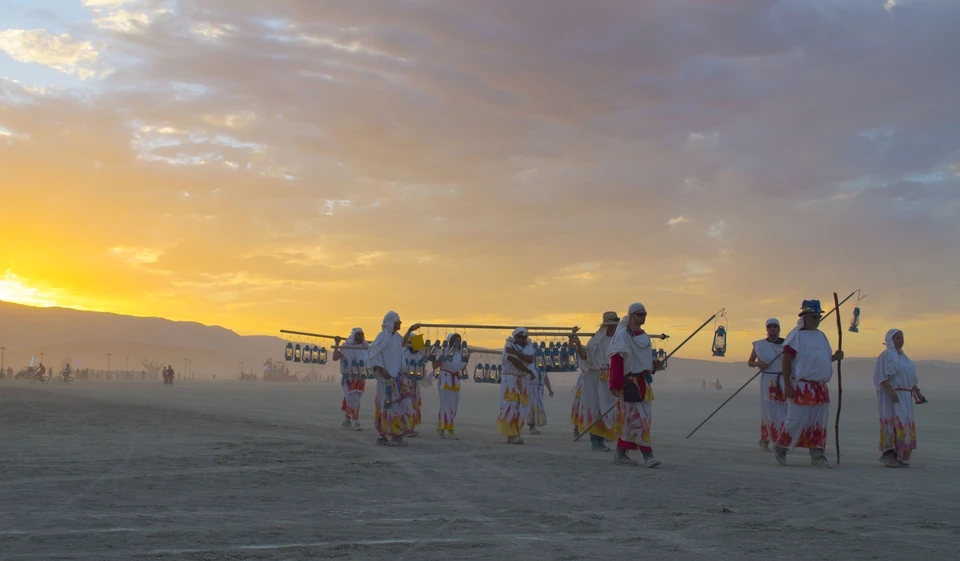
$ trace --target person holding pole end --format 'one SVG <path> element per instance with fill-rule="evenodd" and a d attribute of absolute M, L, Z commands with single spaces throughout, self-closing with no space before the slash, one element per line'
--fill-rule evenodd
<path fill-rule="evenodd" d="M 597 331 L 588 341 L 586 345 L 582 344 L 580 338 L 575 334 L 570 337 L 569 345 L 577 352 L 582 369 L 579 408 L 577 415 L 576 435 L 589 429 L 592 451 L 609 452 L 610 448 L 604 442 L 614 440 L 616 434 L 615 425 L 616 417 L 613 412 L 600 419 L 602 413 L 613 409 L 618 400 L 610 391 L 610 362 L 608 349 L 621 319 L 616 312 L 611 311 L 603 313 L 602 322 Z"/>
<path fill-rule="evenodd" d="M 750 368 L 761 368 L 761 438 L 758 445 L 765 452 L 771 452 L 770 443 L 777 443 L 786 420 L 787 408 L 786 398 L 783 391 L 781 363 L 777 363 L 776 358 L 782 355 L 784 339 L 780 337 L 780 324 L 778 319 L 771 318 L 766 321 L 767 338 L 754 342 L 752 351 L 747 363 Z"/>
<path fill-rule="evenodd" d="M 529 340 L 527 328 L 516 328 L 506 342 L 501 357 L 502 372 L 500 410 L 497 420 L 497 430 L 507 438 L 507 444 L 522 444 L 521 431 L 529 414 L 529 379 L 535 377 L 535 350 Z"/>
<path fill-rule="evenodd" d="M 617 397 L 616 433 L 619 437 L 614 463 L 618 465 L 638 466 L 638 462 L 628 457 L 628 451 L 640 449 L 646 468 L 656 468 L 661 462 L 653 455 L 650 432 L 652 420 L 652 407 L 653 395 L 652 388 L 653 376 L 662 364 L 653 358 L 651 338 L 642 330 L 647 314 L 644 304 L 635 303 L 630 305 L 627 316 L 619 322 L 608 350 L 610 365 L 610 378 L 609 387 L 613 395 Z"/>
<path fill-rule="evenodd" d="M 361 360 L 369 346 L 365 339 L 362 328 L 356 327 L 352 331 L 345 344 L 352 347 L 362 347 L 362 349 L 340 349 L 340 340 L 338 336 L 335 340 L 336 346 L 332 357 L 334 361 L 339 361 L 342 378 L 341 384 L 344 396 L 340 410 L 345 414 L 345 419 L 341 426 L 346 429 L 352 429 L 356 431 L 362 430 L 359 421 L 359 414 L 362 396 L 365 390 L 365 379 L 355 376 L 351 369 L 351 365 L 354 360 Z"/>
<path fill-rule="evenodd" d="M 451 350 L 449 356 L 444 360 L 435 362 L 433 366 L 440 369 L 438 380 L 439 405 L 437 431 L 441 437 L 456 440 L 455 429 L 455 422 L 459 401 L 461 386 L 461 372 L 467 365 L 469 361 L 469 350 Z M 461 342 L 461 336 L 456 333 L 451 333 L 445 338 L 449 349 L 457 349 Z"/>
<path fill-rule="evenodd" d="M 808 448 L 812 465 L 827 468 L 831 467 L 825 455 L 830 403 L 828 384 L 833 375 L 832 362 L 843 359 L 843 351 L 834 352 L 826 336 L 819 328 L 823 313 L 819 300 L 803 300 L 797 327 L 792 330 L 784 342 L 782 364 L 784 394 L 788 401 L 786 422 L 775 447 L 775 459 L 781 465 L 786 465 L 786 452 L 798 448 Z"/>
<path fill-rule="evenodd" d="M 366 367 L 373 369 L 377 376 L 377 390 L 375 406 L 375 424 L 379 437 L 376 445 L 381 446 L 406 446 L 407 442 L 402 435 L 408 424 L 406 417 L 408 413 L 401 394 L 400 376 L 404 368 L 402 350 L 413 331 L 419 329 L 419 324 L 415 324 L 408 329 L 404 337 L 398 335 L 401 325 L 400 317 L 396 312 L 390 311 L 385 316 L 382 323 L 382 329 L 368 350 Z"/>

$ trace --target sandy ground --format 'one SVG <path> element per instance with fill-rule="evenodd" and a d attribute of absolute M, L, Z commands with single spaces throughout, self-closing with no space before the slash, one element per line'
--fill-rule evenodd
<path fill-rule="evenodd" d="M 364 433 L 340 430 L 340 388 L 332 384 L 198 383 L 165 387 L 158 383 L 124 382 L 39 386 L 3 380 L 0 384 L 0 549 L 1 559 L 459 559 L 696 559 L 953 559 L 960 537 L 960 445 L 955 438 L 958 393 L 938 392 L 919 410 L 919 445 L 911 469 L 887 470 L 877 462 L 875 403 L 871 392 L 844 392 L 841 467 L 829 471 L 810 467 L 805 451 L 791 455 L 789 468 L 777 467 L 772 456 L 758 450 L 758 389 L 753 385 L 689 441 L 683 437 L 732 390 L 661 388 L 655 401 L 654 446 L 664 464 L 656 470 L 613 466 L 611 453 L 592 453 L 586 440 L 573 444 L 567 416 L 572 397 L 566 386 L 548 404 L 549 427 L 522 446 L 506 446 L 492 429 L 498 406 L 497 386 L 466 384 L 458 419 L 459 441 L 440 440 L 430 424 L 406 449 L 374 447 L 371 391 L 363 399 Z M 425 419 L 435 419 L 438 398 L 431 387 L 424 401 Z"/>

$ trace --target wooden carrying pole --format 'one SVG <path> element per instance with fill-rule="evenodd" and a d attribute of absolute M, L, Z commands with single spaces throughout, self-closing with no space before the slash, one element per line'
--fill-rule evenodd
<path fill-rule="evenodd" d="M 529 331 L 545 331 L 564 332 L 563 337 L 573 332 L 574 327 L 528 327 L 521 325 L 508 326 L 486 325 L 450 324 L 435 324 L 421 323 L 419 327 L 424 328 L 457 329 L 478 329 L 501 330 L 513 330 L 519 327 L 524 327 Z"/>
<path fill-rule="evenodd" d="M 586 336 L 588 340 L 596 334 L 587 332 L 567 333 L 546 333 L 538 332 L 534 333 L 532 332 L 528 334 L 530 338 L 541 337 L 553 337 Z M 666 334 L 656 334 L 648 333 L 647 335 L 652 339 L 658 339 L 665 340 L 670 338 L 670 336 Z"/>
<path fill-rule="evenodd" d="M 339 339 L 345 339 L 345 337 L 334 336 L 321 334 L 312 333 L 295 331 L 287 330 L 280 330 L 281 333 L 302 336 L 310 337 L 323 338 L 334 340 Z"/>

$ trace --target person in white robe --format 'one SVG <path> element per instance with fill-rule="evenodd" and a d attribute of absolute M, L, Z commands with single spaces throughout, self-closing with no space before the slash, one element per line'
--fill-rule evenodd
<path fill-rule="evenodd" d="M 774 450 L 775 459 L 781 465 L 786 465 L 787 452 L 796 448 L 808 448 L 812 466 L 831 468 L 825 454 L 828 427 L 830 397 L 827 383 L 832 379 L 832 363 L 843 358 L 843 351 L 833 352 L 827 337 L 819 328 L 823 313 L 819 300 L 805 300 L 802 304 L 797 327 L 790 332 L 785 340 L 782 366 L 784 393 L 788 401 L 787 418 Z"/>
<path fill-rule="evenodd" d="M 547 419 L 545 407 L 544 393 L 545 389 L 549 394 L 551 398 L 555 396 L 548 374 L 545 369 L 538 368 L 535 363 L 532 368 L 534 375 L 529 384 L 530 402 L 527 420 L 529 434 L 541 434 L 538 428 L 547 425 Z"/>
<path fill-rule="evenodd" d="M 417 366 L 423 357 L 422 349 L 418 351 L 413 351 L 412 339 L 408 338 L 403 349 L 403 361 L 404 367 L 401 388 L 401 397 L 406 409 L 407 425 L 404 433 L 404 437 L 415 437 L 419 434 L 415 428 L 423 423 L 421 409 L 422 405 L 421 382 L 417 377 L 419 371 Z"/>
<path fill-rule="evenodd" d="M 522 444 L 521 431 L 529 414 L 529 381 L 535 374 L 535 350 L 528 337 L 528 329 L 518 327 L 506 341 L 501 357 L 502 372 L 500 410 L 497 420 L 497 431 L 507 437 L 507 444 Z"/>
<path fill-rule="evenodd" d="M 377 377 L 377 396 L 375 404 L 375 425 L 379 436 L 377 446 L 406 446 L 407 442 L 402 435 L 407 425 L 406 408 L 401 396 L 402 385 L 401 380 L 403 367 L 402 350 L 413 331 L 419 329 L 419 324 L 412 325 L 402 339 L 398 332 L 401 327 L 401 320 L 396 312 L 391 311 L 386 314 L 382 323 L 382 329 L 369 348 L 366 363 L 368 368 L 373 370 Z"/>
<path fill-rule="evenodd" d="M 616 425 L 618 440 L 614 464 L 635 466 L 639 463 L 628 456 L 629 450 L 639 450 L 644 458 L 644 465 L 648 468 L 655 468 L 662 463 L 655 457 L 651 446 L 652 402 L 654 398 L 652 388 L 655 373 L 660 369 L 662 362 L 653 359 L 651 338 L 642 329 L 648 313 L 642 303 L 634 303 L 629 307 L 627 315 L 619 322 L 608 350 L 610 365 L 610 378 L 609 387 L 618 400 Z"/>
<path fill-rule="evenodd" d="M 344 344 L 351 347 L 357 347 L 350 349 L 340 349 L 340 338 L 336 339 L 336 347 L 332 359 L 340 363 L 340 370 L 342 378 L 341 384 L 344 396 L 341 407 L 345 417 L 341 426 L 346 429 L 352 429 L 356 431 L 362 430 L 359 420 L 359 415 L 362 397 L 365 390 L 366 380 L 362 378 L 362 373 L 353 372 L 352 364 L 364 360 L 369 345 L 365 340 L 362 328 L 355 327 Z"/>
<path fill-rule="evenodd" d="M 442 438 L 457 439 L 455 431 L 455 422 L 460 396 L 462 374 L 469 361 L 469 351 L 451 350 L 444 359 L 435 363 L 434 367 L 439 368 L 440 372 L 437 383 L 439 398 L 439 407 L 437 427 L 437 432 Z M 447 334 L 446 341 L 449 349 L 453 349 L 457 343 L 461 343 L 461 336 L 456 333 Z"/>
<path fill-rule="evenodd" d="M 617 313 L 612 311 L 603 313 L 601 326 L 584 346 L 578 336 L 570 337 L 569 346 L 577 352 L 581 369 L 581 392 L 576 415 L 576 436 L 589 429 L 591 446 L 592 451 L 610 452 L 610 448 L 604 443 L 613 440 L 616 436 L 616 410 L 617 398 L 610 392 L 610 363 L 608 350 L 620 320 Z"/>
<path fill-rule="evenodd" d="M 903 351 L 904 335 L 901 329 L 890 329 L 885 336 L 886 349 L 878 356 L 874 372 L 874 382 L 877 393 L 880 428 L 879 450 L 882 454 L 880 460 L 885 466 L 895 468 L 908 467 L 911 461 L 912 451 L 916 449 L 916 427 L 914 409 L 914 403 L 927 403 L 919 388 L 915 365 Z"/>
<path fill-rule="evenodd" d="M 570 415 L 570 420 L 573 427 L 574 439 L 579 438 L 580 434 L 579 425 L 578 421 L 580 408 L 580 402 L 582 395 L 582 389 L 584 372 L 581 364 L 581 368 L 579 372 L 574 386 L 571 390 L 571 395 L 573 396 Z"/>
<path fill-rule="evenodd" d="M 767 338 L 753 342 L 751 354 L 747 363 L 750 368 L 761 368 L 760 408 L 761 424 L 759 447 L 766 452 L 772 452 L 771 443 L 777 442 L 786 420 L 787 402 L 783 391 L 782 374 L 782 361 L 777 359 L 782 356 L 784 339 L 780 337 L 780 324 L 778 318 L 769 318 L 766 323 Z"/>

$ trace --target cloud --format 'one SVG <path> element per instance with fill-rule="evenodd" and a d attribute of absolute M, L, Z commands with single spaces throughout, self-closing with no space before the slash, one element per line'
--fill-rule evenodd
<path fill-rule="evenodd" d="M 94 71 L 107 55 L 113 75 L 50 95 L 27 94 L 22 83 L 0 82 L 0 125 L 19 136 L 0 145 L 5 205 L 27 208 L 36 200 L 53 201 L 55 211 L 77 219 L 36 231 L 17 216 L 0 228 L 0 267 L 90 295 L 112 310 L 152 310 L 262 333 L 301 313 L 320 325 L 381 317 L 387 308 L 422 319 L 498 317 L 507 322 L 562 316 L 572 321 L 640 299 L 677 322 L 723 307 L 763 318 L 792 312 L 795 300 L 862 285 L 886 312 L 906 314 L 959 313 L 958 270 L 960 179 L 960 81 L 952 54 L 960 49 L 960 5 L 900 1 L 892 11 L 879 2 L 820 3 L 750 0 L 588 4 L 574 0 L 318 3 L 290 0 L 181 0 L 177 2 L 87 2 L 96 24 L 83 27 L 100 58 L 73 64 Z M 774 259 L 811 252 L 827 275 L 769 281 Z M 103 28 L 120 10 L 137 15 L 127 28 Z M 240 314 L 208 300 L 221 289 Z M 62 261 L 74 274 L 60 278 L 49 260 Z M 161 254 L 138 256 L 139 248 L 163 248 Z"/>
<path fill-rule="evenodd" d="M 99 61 L 99 54 L 90 41 L 76 41 L 67 33 L 58 34 L 42 29 L 27 30 L 21 29 L 7 29 L 0 32 L 0 49 L 6 52 L 10 57 L 19 62 L 40 64 L 67 74 L 75 74 L 82 79 L 92 76 Z"/>

